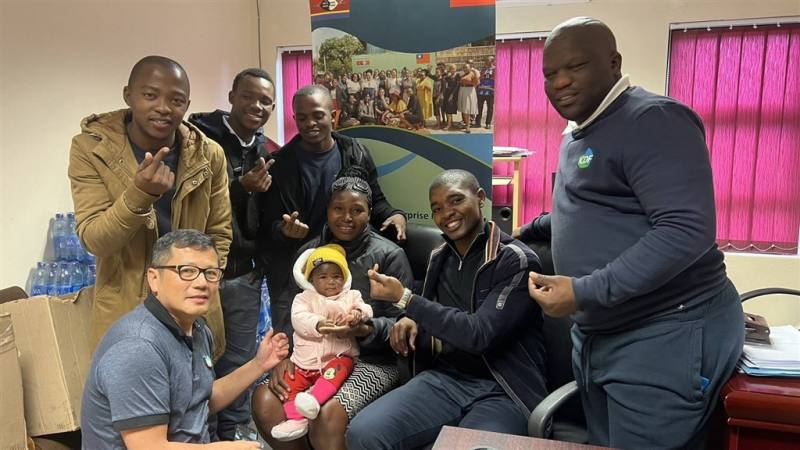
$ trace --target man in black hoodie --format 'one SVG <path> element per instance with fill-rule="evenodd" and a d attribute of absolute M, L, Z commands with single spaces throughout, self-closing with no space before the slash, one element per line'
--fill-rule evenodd
<path fill-rule="evenodd" d="M 250 68 L 237 74 L 228 97 L 231 104 L 231 113 L 219 110 L 213 112 L 192 114 L 188 120 L 223 148 L 226 156 L 232 214 L 233 240 L 220 290 L 226 333 L 227 346 L 224 354 L 214 368 L 218 377 L 225 376 L 255 356 L 256 344 L 255 338 L 260 304 L 260 278 L 254 268 L 255 247 L 254 238 L 248 230 L 256 227 L 257 219 L 253 194 L 267 191 L 273 181 L 268 171 L 273 162 L 265 147 L 267 141 L 261 129 L 268 120 L 274 108 L 275 88 L 270 75 L 263 70 Z M 248 389 L 226 409 L 218 413 L 217 435 L 222 440 L 234 440 L 237 425 L 247 425 L 250 417 L 249 399 L 252 389 Z"/>

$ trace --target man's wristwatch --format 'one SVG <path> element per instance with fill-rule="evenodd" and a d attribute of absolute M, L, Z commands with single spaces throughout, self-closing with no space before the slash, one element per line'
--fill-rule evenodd
<path fill-rule="evenodd" d="M 398 308 L 403 309 L 405 309 L 408 303 L 412 297 L 412 291 L 405 287 L 402 295 L 400 299 L 396 304 Z"/>

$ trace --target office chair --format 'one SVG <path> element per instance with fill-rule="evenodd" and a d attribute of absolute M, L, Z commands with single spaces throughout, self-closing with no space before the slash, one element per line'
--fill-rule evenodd
<path fill-rule="evenodd" d="M 780 294 L 789 295 L 800 296 L 800 290 L 791 289 L 787 288 L 775 287 L 768 288 L 763 288 L 750 291 L 739 295 L 742 302 L 758 297 L 768 295 Z"/>
<path fill-rule="evenodd" d="M 422 287 L 426 273 L 432 250 L 444 243 L 441 232 L 438 228 L 430 226 L 408 223 L 406 231 L 406 243 L 404 250 L 411 266 L 414 282 L 411 290 L 416 294 L 421 294 Z"/>

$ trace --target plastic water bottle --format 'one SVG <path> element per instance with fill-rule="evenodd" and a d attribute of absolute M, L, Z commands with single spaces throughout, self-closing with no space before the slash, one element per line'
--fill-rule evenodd
<path fill-rule="evenodd" d="M 46 295 L 47 293 L 48 275 L 48 271 L 45 262 L 38 262 L 37 266 L 32 279 L 31 288 L 31 296 Z"/>
<path fill-rule="evenodd" d="M 64 261 L 77 261 L 79 257 L 79 253 L 80 245 L 78 241 L 77 242 L 77 238 L 74 234 L 68 236 L 64 238 L 65 243 L 64 248 Z"/>
<path fill-rule="evenodd" d="M 97 262 L 95 256 L 84 249 L 83 258 L 83 262 L 87 267 L 87 269 L 89 265 L 93 265 Z"/>
<path fill-rule="evenodd" d="M 84 285 L 85 280 L 85 276 L 83 266 L 81 263 L 74 261 L 69 263 L 70 281 L 70 292 L 75 292 L 81 289 Z"/>
<path fill-rule="evenodd" d="M 76 229 L 75 216 L 73 212 L 69 212 L 66 216 L 66 221 L 67 225 L 66 230 L 67 242 L 66 246 L 67 250 L 67 260 L 72 261 L 80 261 L 82 258 L 83 249 L 79 239 L 76 233 Z"/>
<path fill-rule="evenodd" d="M 60 261 L 66 259 L 65 238 L 67 235 L 66 230 L 67 224 L 63 213 L 56 213 L 55 218 L 52 236 L 53 246 L 54 244 L 55 259 Z"/>
<path fill-rule="evenodd" d="M 47 271 L 46 286 L 46 294 L 50 296 L 55 296 L 59 295 L 57 282 L 58 276 L 58 263 L 54 262 L 45 263 L 46 273 Z"/>
<path fill-rule="evenodd" d="M 256 341 L 258 346 L 264 338 L 269 329 L 272 327 L 271 313 L 270 298 L 266 278 L 263 276 L 261 285 L 259 318 L 258 320 Z"/>
<path fill-rule="evenodd" d="M 57 289 L 58 295 L 65 295 L 71 292 L 72 285 L 71 284 L 71 276 L 69 263 L 65 262 L 58 263 L 57 276 Z"/>
<path fill-rule="evenodd" d="M 94 263 L 87 265 L 84 284 L 86 286 L 94 285 L 96 280 L 96 267 Z"/>

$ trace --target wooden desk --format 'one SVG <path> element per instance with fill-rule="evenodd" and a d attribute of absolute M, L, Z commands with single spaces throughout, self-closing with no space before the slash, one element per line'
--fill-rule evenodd
<path fill-rule="evenodd" d="M 521 178 L 520 173 L 522 159 L 530 155 L 522 156 L 499 156 L 493 158 L 493 162 L 509 162 L 513 163 L 513 171 L 511 177 L 493 177 L 492 186 L 501 185 L 506 185 L 510 183 L 512 187 L 512 227 L 517 228 L 521 226 L 519 217 L 521 208 L 520 198 L 521 192 L 520 182 Z"/>
<path fill-rule="evenodd" d="M 602 449 L 605 447 L 599 447 L 527 437 L 453 427 L 445 425 L 441 431 L 431 450 L 550 450 L 579 450 Z"/>
<path fill-rule="evenodd" d="M 726 431 L 727 449 L 732 450 L 759 449 L 784 450 L 800 448 L 800 379 L 790 378 L 755 377 L 737 372 L 723 388 L 721 393 L 726 419 Z"/>

